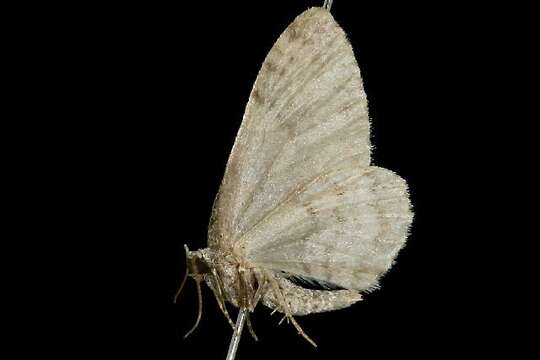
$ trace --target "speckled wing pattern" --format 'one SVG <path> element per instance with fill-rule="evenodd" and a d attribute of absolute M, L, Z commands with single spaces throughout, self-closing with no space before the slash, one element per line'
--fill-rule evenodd
<path fill-rule="evenodd" d="M 242 124 L 236 139 L 214 207 L 209 229 L 209 244 L 211 248 L 240 249 L 249 263 L 262 268 L 289 273 L 293 275 L 332 283 L 346 288 L 361 290 L 375 286 L 378 277 L 390 267 L 395 256 L 404 243 L 412 217 L 405 181 L 388 170 L 370 166 L 369 118 L 366 98 L 357 62 L 345 34 L 327 10 L 313 7 L 297 17 L 274 44 L 263 64 L 250 96 Z"/>

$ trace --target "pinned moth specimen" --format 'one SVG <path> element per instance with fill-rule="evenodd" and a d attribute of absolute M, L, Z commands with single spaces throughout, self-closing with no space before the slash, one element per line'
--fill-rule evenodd
<path fill-rule="evenodd" d="M 186 250 L 188 268 L 186 274 L 196 280 L 199 297 L 199 314 L 193 331 L 200 319 L 201 293 L 200 282 L 204 281 L 214 293 L 220 309 L 234 330 L 228 360 L 233 358 L 245 322 L 255 338 L 250 322 L 250 315 L 260 303 L 282 314 L 306 340 L 316 345 L 301 328 L 294 317 L 345 308 L 361 300 L 361 293 L 377 288 L 379 279 L 392 265 L 396 256 L 405 243 L 413 217 L 406 182 L 392 171 L 371 165 L 370 127 L 367 102 L 358 65 L 347 37 L 331 15 L 328 7 L 309 9 L 296 18 L 281 35 L 268 54 L 257 77 L 214 204 L 208 232 L 208 247 L 197 251 Z M 228 313 L 227 303 L 239 308 L 239 314 L 235 325 Z M 322 285 L 322 291 L 301 286 L 299 280 Z"/>

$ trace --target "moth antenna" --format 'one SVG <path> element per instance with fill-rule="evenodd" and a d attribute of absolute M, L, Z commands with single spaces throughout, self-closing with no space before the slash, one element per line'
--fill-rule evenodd
<path fill-rule="evenodd" d="M 201 290 L 200 281 L 199 279 L 195 278 L 197 287 L 198 301 L 198 313 L 196 321 L 193 327 L 184 335 L 184 339 L 185 339 L 198 327 L 202 314 L 202 294 Z"/>
<path fill-rule="evenodd" d="M 189 271 L 188 264 L 188 253 L 189 251 L 187 245 L 184 245 L 184 248 L 186 252 L 186 268 L 184 276 L 180 286 L 176 293 L 172 302 L 176 304 L 178 298 L 187 280 L 188 275 Z"/>
<path fill-rule="evenodd" d="M 330 11 L 331 9 L 332 4 L 333 0 L 325 0 L 323 6 L 326 10 Z"/>
<path fill-rule="evenodd" d="M 176 304 L 178 298 L 186 282 L 188 276 L 188 272 L 187 265 L 186 266 L 186 271 L 180 286 L 176 293 L 172 302 Z"/>

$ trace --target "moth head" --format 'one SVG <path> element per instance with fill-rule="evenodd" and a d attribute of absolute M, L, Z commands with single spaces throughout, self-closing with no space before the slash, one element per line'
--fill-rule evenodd
<path fill-rule="evenodd" d="M 174 297 L 174 301 L 176 304 L 177 299 L 181 292 L 187 280 L 188 276 L 193 278 L 196 282 L 198 299 L 198 312 L 197 319 L 194 326 L 192 328 L 184 337 L 185 338 L 193 332 L 198 325 L 201 318 L 202 308 L 202 296 L 200 282 L 204 279 L 205 275 L 211 273 L 211 269 L 205 256 L 204 250 L 194 251 L 189 251 L 187 245 L 183 245 L 186 253 L 186 271 L 179 289 Z"/>
<path fill-rule="evenodd" d="M 190 276 L 197 280 L 201 280 L 205 274 L 212 272 L 205 257 L 203 252 L 199 251 L 189 251 L 187 245 L 183 245 L 186 253 L 186 272 L 187 276 Z"/>
<path fill-rule="evenodd" d="M 184 277 L 178 290 L 174 298 L 174 302 L 176 303 L 177 299 L 181 292 L 186 282 L 188 277 L 192 277 L 196 282 L 198 286 L 201 280 L 203 280 L 205 275 L 211 273 L 211 269 L 202 251 L 189 251 L 187 245 L 184 245 L 186 256 L 186 269 Z"/>

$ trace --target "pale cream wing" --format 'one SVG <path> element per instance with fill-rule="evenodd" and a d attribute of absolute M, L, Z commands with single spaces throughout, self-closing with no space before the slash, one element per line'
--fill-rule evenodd
<path fill-rule="evenodd" d="M 249 99 L 243 121 L 235 142 L 215 204 L 209 230 L 209 246 L 230 249 L 246 239 L 244 235 L 283 202 L 323 172 L 345 165 L 358 169 L 367 167 L 370 161 L 369 124 L 367 104 L 359 69 L 350 44 L 342 30 L 328 11 L 321 8 L 312 8 L 300 15 L 279 38 L 264 61 Z"/>
<path fill-rule="evenodd" d="M 379 277 L 390 268 L 398 252 L 405 243 L 412 218 L 412 213 L 405 181 L 389 170 L 377 167 L 359 168 L 352 164 L 344 164 L 339 168 L 322 174 L 296 193 L 261 221 L 245 235 L 247 259 L 258 267 L 284 272 L 300 277 L 332 283 L 348 289 L 365 290 L 376 287 Z"/>

